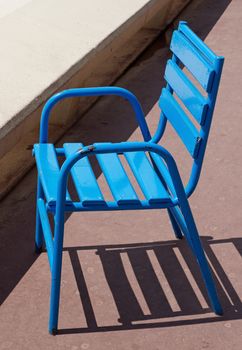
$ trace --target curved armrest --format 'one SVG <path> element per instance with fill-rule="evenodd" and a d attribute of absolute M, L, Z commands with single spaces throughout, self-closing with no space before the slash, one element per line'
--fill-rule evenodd
<path fill-rule="evenodd" d="M 120 96 L 129 101 L 134 110 L 136 117 L 138 123 L 145 141 L 149 141 L 151 138 L 149 130 L 146 122 L 145 117 L 140 104 L 136 96 L 129 91 L 123 88 L 117 87 L 93 87 L 89 88 L 77 88 L 73 89 L 65 90 L 52 96 L 46 103 L 43 109 L 41 117 L 40 128 L 40 143 L 48 143 L 48 123 L 51 111 L 54 106 L 60 101 L 67 98 L 86 96 L 94 96 L 111 95 L 115 95 Z"/>
<path fill-rule="evenodd" d="M 63 203 L 65 199 L 67 180 L 69 173 L 73 165 L 79 160 L 86 156 L 93 154 L 115 153 L 128 152 L 142 151 L 153 152 L 159 154 L 163 158 L 166 163 L 172 179 L 177 196 L 179 198 L 179 202 L 186 198 L 185 192 L 175 161 L 170 153 L 166 149 L 159 145 L 149 142 L 125 142 L 121 143 L 99 143 L 84 147 L 66 159 L 61 168 L 60 173 L 60 177 L 58 185 L 58 195 L 57 202 Z M 173 203 L 175 206 L 178 202 L 176 197 L 173 201 Z"/>

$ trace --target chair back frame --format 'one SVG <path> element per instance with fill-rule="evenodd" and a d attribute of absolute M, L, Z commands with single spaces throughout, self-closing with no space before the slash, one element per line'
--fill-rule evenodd
<path fill-rule="evenodd" d="M 212 79 L 210 79 L 210 83 L 207 87 L 207 92 L 206 101 L 207 107 L 205 113 L 206 113 L 200 125 L 201 126 L 197 137 L 197 145 L 196 152 L 193 158 L 193 163 L 188 183 L 185 189 L 185 191 L 188 198 L 194 191 L 197 185 L 200 176 L 205 153 L 210 130 L 213 114 L 217 96 L 221 75 L 224 61 L 224 57 L 215 55 L 213 51 L 198 37 L 194 34 L 185 21 L 181 21 L 178 26 L 178 30 L 174 32 L 171 42 L 171 47 L 173 39 L 177 32 L 181 33 L 192 45 L 197 52 L 198 55 L 202 54 L 208 63 L 208 65 L 212 67 L 213 72 Z M 151 142 L 158 143 L 161 139 L 165 131 L 167 123 L 167 119 L 163 112 L 161 111 L 158 127 L 154 135 L 151 139 Z M 174 52 L 171 59 L 175 64 L 179 64 L 180 61 Z M 174 92 L 172 88 L 167 82 L 166 89 L 172 93 Z"/>

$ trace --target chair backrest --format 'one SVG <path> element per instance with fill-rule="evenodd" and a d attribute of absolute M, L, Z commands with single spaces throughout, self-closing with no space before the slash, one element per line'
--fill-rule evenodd
<path fill-rule="evenodd" d="M 165 71 L 165 78 L 167 85 L 162 91 L 159 101 L 159 105 L 162 111 L 158 128 L 156 133 L 153 138 L 153 141 L 158 142 L 162 136 L 166 125 L 166 121 L 169 121 L 181 139 L 190 154 L 194 160 L 191 176 L 187 189 L 189 195 L 192 193 L 198 181 L 205 151 L 212 118 L 216 98 L 223 64 L 224 58 L 214 54 L 208 47 L 188 26 L 186 22 L 180 22 L 178 29 L 174 31 L 171 41 L 170 48 L 173 54 L 171 59 L 168 60 Z M 193 80 L 181 69 L 184 67 L 193 75 Z"/>

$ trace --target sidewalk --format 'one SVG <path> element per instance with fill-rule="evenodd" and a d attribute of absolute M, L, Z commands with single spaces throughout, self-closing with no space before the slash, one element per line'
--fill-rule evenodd
<path fill-rule="evenodd" d="M 191 204 L 206 252 L 217 278 L 217 285 L 225 312 L 223 317 L 217 317 L 209 309 L 202 281 L 185 242 L 175 240 L 165 212 L 160 211 L 74 214 L 66 218 L 65 245 L 60 316 L 61 334 L 54 337 L 47 333 L 49 298 L 50 273 L 46 254 L 34 255 L 33 248 L 36 171 L 32 170 L 1 203 L 0 272 L 0 299 L 3 303 L 0 310 L 0 350 L 6 349 L 43 350 L 63 349 L 121 350 L 172 349 L 190 350 L 199 349 L 240 350 L 242 341 L 242 279 L 242 225 L 240 203 L 242 196 L 241 176 L 242 168 L 240 157 L 242 127 L 240 113 L 242 99 L 240 94 L 241 78 L 242 37 L 238 35 L 241 25 L 242 4 L 240 0 L 229 1 L 195 0 L 180 17 L 189 22 L 191 27 L 218 53 L 225 56 L 224 70 L 204 166 L 199 185 L 191 200 Z M 61 142 L 79 140 L 87 144 L 96 141 L 113 141 L 141 139 L 136 124 L 127 105 L 113 98 L 103 98 L 65 135 Z M 166 47 L 161 48 L 160 37 L 115 84 L 132 90 L 140 99 L 152 131 L 156 128 L 159 110 L 157 102 L 163 82 L 159 79 L 164 74 L 164 65 L 169 53 Z M 176 158 L 184 176 L 188 170 L 184 163 L 186 158 L 170 127 L 167 132 L 165 145 L 176 152 Z"/>

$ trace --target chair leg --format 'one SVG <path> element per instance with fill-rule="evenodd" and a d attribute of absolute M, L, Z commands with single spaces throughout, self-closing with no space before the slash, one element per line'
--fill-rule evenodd
<path fill-rule="evenodd" d="M 61 278 L 62 260 L 63 241 L 64 229 L 64 206 L 62 203 L 59 209 L 57 209 L 55 224 L 54 239 L 54 251 L 51 272 L 52 279 L 51 282 L 50 308 L 49 325 L 49 333 L 53 335 L 57 334 L 59 309 L 60 291 Z"/>
<path fill-rule="evenodd" d="M 169 217 L 169 218 L 171 222 L 171 224 L 173 228 L 175 235 L 177 239 L 182 239 L 183 237 L 183 236 L 182 232 L 173 215 L 169 208 L 167 209 Z"/>
<path fill-rule="evenodd" d="M 38 207 L 38 200 L 39 198 L 43 198 L 44 196 L 43 189 L 39 178 L 38 176 L 37 190 L 36 209 L 36 222 L 35 241 L 35 252 L 38 254 L 40 254 L 42 250 L 43 242 L 43 237 L 42 224 L 41 224 L 39 212 Z"/>
<path fill-rule="evenodd" d="M 191 210 L 189 206 L 188 201 L 183 209 L 181 207 L 188 230 L 188 232 L 184 235 L 189 235 L 187 238 L 191 246 L 193 252 L 197 259 L 198 264 L 200 268 L 207 290 L 208 294 L 212 307 L 212 308 L 217 315 L 222 315 L 223 311 L 220 303 L 218 297 L 214 282 L 212 276 L 205 254 L 202 246 L 196 226 Z"/>

